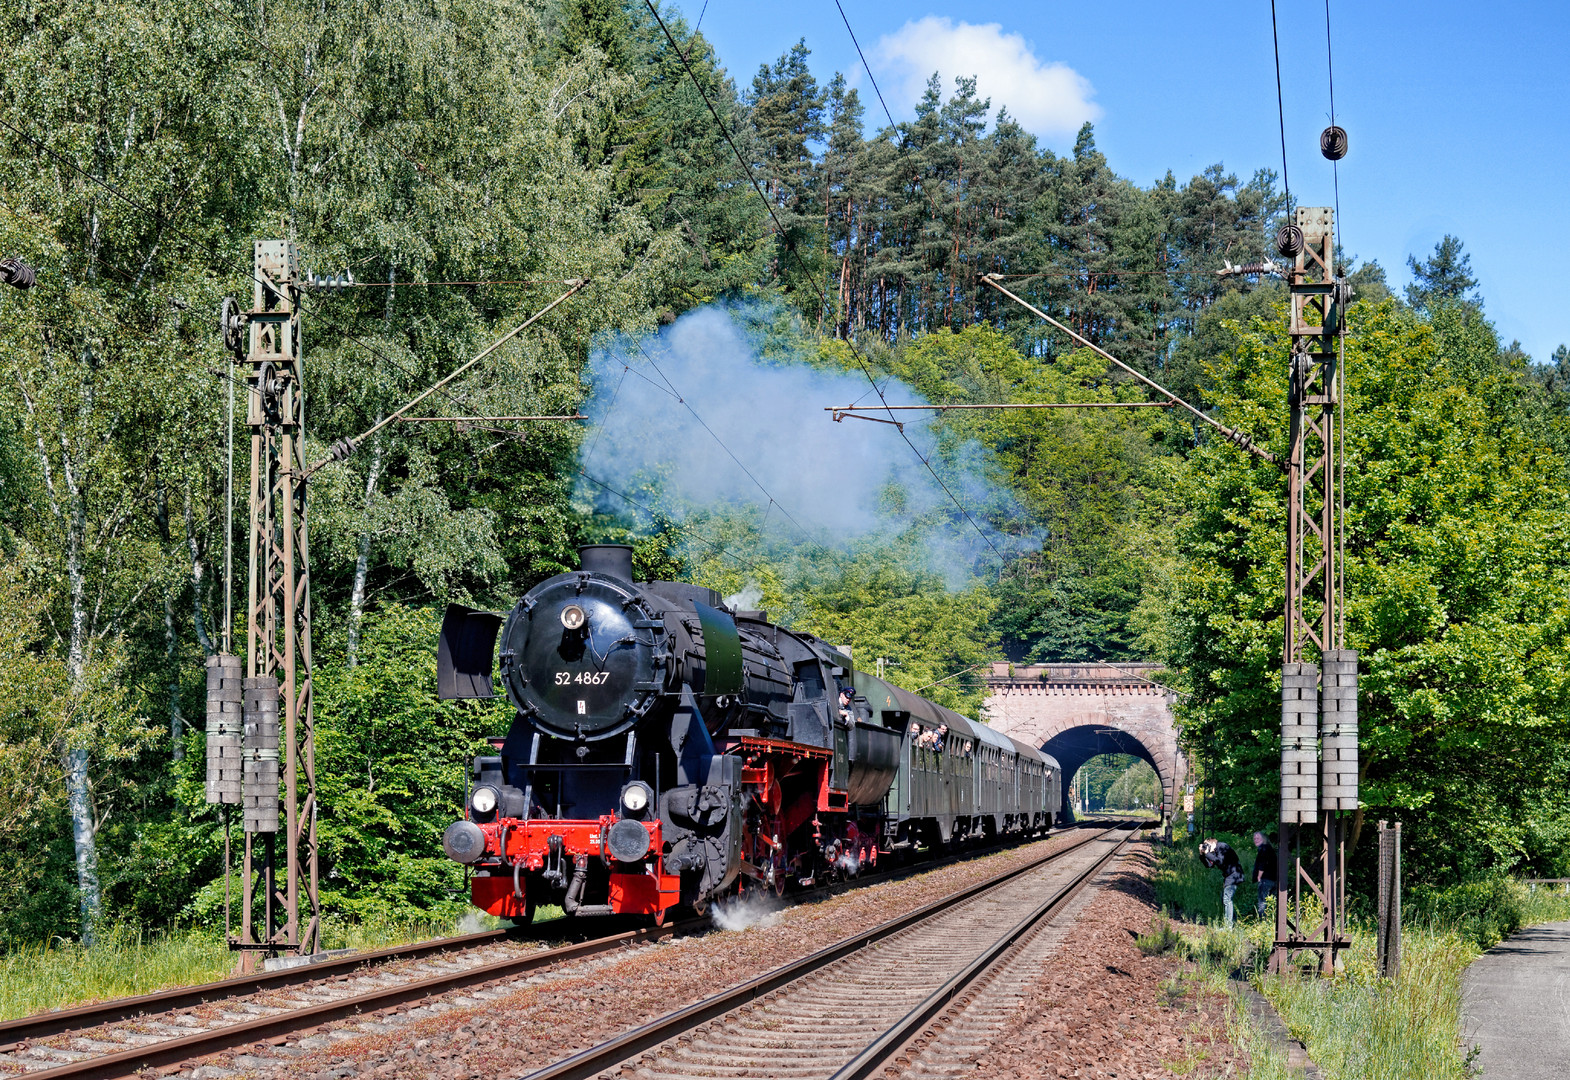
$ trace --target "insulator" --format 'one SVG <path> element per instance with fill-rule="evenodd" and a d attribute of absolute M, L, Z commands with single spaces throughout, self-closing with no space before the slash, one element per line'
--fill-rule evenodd
<path fill-rule="evenodd" d="M 237 301 L 231 297 L 225 297 L 220 302 L 219 323 L 220 334 L 225 348 L 234 353 L 239 353 L 242 346 L 242 335 L 243 319 L 240 314 Z"/>
<path fill-rule="evenodd" d="M 344 289 L 354 285 L 354 280 L 351 272 L 323 276 L 312 273 L 306 278 L 306 287 L 313 291 L 321 291 L 340 292 Z"/>
<path fill-rule="evenodd" d="M 1294 224 L 1286 224 L 1279 229 L 1276 235 L 1275 242 L 1278 252 L 1285 258 L 1294 259 L 1303 252 L 1305 245 L 1305 238 L 1302 229 Z"/>
<path fill-rule="evenodd" d="M 333 443 L 330 448 L 330 455 L 334 460 L 341 461 L 346 459 L 355 450 L 355 442 L 348 438 L 341 438 Z"/>
<path fill-rule="evenodd" d="M 1326 128 L 1322 133 L 1320 139 L 1321 151 L 1324 157 L 1332 161 L 1338 161 L 1345 157 L 1348 149 L 1348 137 L 1344 129 L 1338 126 L 1333 125 Z"/>
<path fill-rule="evenodd" d="M 32 267 L 15 258 L 6 258 L 0 261 L 0 279 L 20 289 L 30 288 L 36 284 L 36 273 Z"/>

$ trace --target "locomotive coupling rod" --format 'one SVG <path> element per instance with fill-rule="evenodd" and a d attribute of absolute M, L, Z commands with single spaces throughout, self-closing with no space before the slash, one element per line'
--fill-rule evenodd
<path fill-rule="evenodd" d="M 459 377 L 497 349 L 588 285 L 592 278 L 576 279 L 567 291 L 439 381 L 428 388 L 391 414 L 358 436 L 341 439 L 334 443 L 329 454 L 306 469 L 302 477 L 307 480 L 319 469 L 336 460 L 343 460 L 365 440 L 388 425 L 403 419 L 406 413 Z"/>
<path fill-rule="evenodd" d="M 1083 346 L 1090 349 L 1150 388 L 1155 390 L 1206 423 L 1220 431 L 1228 441 L 1285 471 L 1287 464 L 1274 454 L 1255 444 L 1244 434 L 1219 422 L 1204 412 L 1177 396 L 1062 323 L 1054 319 L 1001 284 L 998 274 L 981 275 L 981 281 L 1013 300 L 1052 326 L 1058 329 Z"/>

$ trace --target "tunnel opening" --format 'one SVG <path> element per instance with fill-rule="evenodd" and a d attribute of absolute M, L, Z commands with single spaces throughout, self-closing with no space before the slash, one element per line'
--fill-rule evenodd
<path fill-rule="evenodd" d="M 1093 813 L 1105 811 L 1160 811 L 1163 795 L 1159 777 L 1153 765 L 1144 759 L 1135 755 L 1116 753 L 1095 756 L 1086 761 L 1068 781 L 1072 792 L 1072 802 L 1076 813 Z"/>
<path fill-rule="evenodd" d="M 1048 740 L 1041 749 L 1060 763 L 1064 779 L 1060 821 L 1067 822 L 1077 820 L 1085 814 L 1107 809 L 1106 798 L 1113 784 L 1128 773 L 1136 761 L 1145 765 L 1154 776 L 1153 807 L 1165 820 L 1172 814 L 1175 778 L 1164 757 L 1159 757 L 1135 735 L 1109 725 L 1082 725 L 1064 730 Z M 1126 796 L 1131 789 L 1147 795 L 1149 787 L 1137 775 L 1128 778 L 1120 795 Z"/>

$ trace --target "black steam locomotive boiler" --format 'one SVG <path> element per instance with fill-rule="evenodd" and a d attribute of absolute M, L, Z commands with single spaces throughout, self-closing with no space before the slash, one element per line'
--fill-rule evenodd
<path fill-rule="evenodd" d="M 442 698 L 493 698 L 497 675 L 517 712 L 505 737 L 491 740 L 494 753 L 474 758 L 464 815 L 444 832 L 446 855 L 472 867 L 471 894 L 476 907 L 526 922 L 540 903 L 559 903 L 569 916 L 639 913 L 662 919 L 673 906 L 702 910 L 717 898 L 753 889 L 775 891 L 856 873 L 893 853 L 985 835 L 1045 832 L 1060 801 L 1061 770 L 1040 751 L 854 668 L 849 651 L 769 622 L 764 611 L 733 611 L 710 589 L 677 582 L 633 582 L 630 547 L 601 544 L 580 549 L 581 570 L 552 577 L 529 591 L 506 616 L 449 605 L 438 645 L 438 690 Z"/>

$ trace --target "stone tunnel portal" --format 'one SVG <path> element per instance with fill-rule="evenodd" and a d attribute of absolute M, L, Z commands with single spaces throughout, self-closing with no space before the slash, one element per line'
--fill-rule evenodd
<path fill-rule="evenodd" d="M 1172 709 L 1177 694 L 1153 679 L 1159 668 L 1149 664 L 1050 664 L 1025 666 L 998 663 L 986 677 L 989 691 L 984 711 L 991 726 L 1016 739 L 1036 745 L 1060 762 L 1064 775 L 1062 814 L 1070 818 L 1071 792 L 1069 781 L 1086 760 L 1104 753 L 1123 753 L 1144 759 L 1155 769 L 1163 790 L 1163 820 L 1171 820 L 1186 778 L 1186 762 L 1179 750 Z"/>

